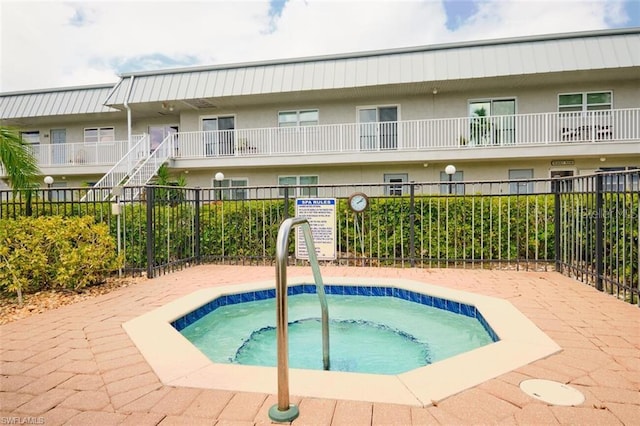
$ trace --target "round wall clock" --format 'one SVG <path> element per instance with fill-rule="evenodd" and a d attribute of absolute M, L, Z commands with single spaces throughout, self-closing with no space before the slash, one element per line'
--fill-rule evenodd
<path fill-rule="evenodd" d="M 351 210 L 356 213 L 360 213 L 364 211 L 368 207 L 369 203 L 369 199 L 368 199 L 367 195 L 361 192 L 353 193 L 349 198 L 348 202 Z"/>

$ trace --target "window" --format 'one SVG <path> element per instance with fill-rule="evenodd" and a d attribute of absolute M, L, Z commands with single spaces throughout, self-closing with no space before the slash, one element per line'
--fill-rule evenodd
<path fill-rule="evenodd" d="M 515 122 L 516 104 L 515 99 L 490 99 L 486 100 L 478 100 L 469 102 L 470 132 L 470 145 L 503 144 L 515 143 Z"/>
<path fill-rule="evenodd" d="M 385 186 L 385 195 L 392 196 L 401 196 L 406 194 L 406 190 L 407 186 L 402 184 L 408 182 L 408 174 L 384 174 L 384 182 L 390 184 Z"/>
<path fill-rule="evenodd" d="M 534 192 L 534 186 L 533 182 L 529 181 L 522 181 L 518 182 L 510 182 L 510 194 L 530 194 Z M 533 169 L 511 169 L 508 173 L 508 178 L 510 181 L 528 179 L 533 179 Z"/>
<path fill-rule="evenodd" d="M 580 93 L 560 94 L 558 98 L 558 112 L 564 112 L 589 111 L 608 110 L 612 109 L 612 91 L 607 91 L 605 92 L 592 92 Z"/>
<path fill-rule="evenodd" d="M 398 141 L 398 129 L 397 125 L 398 119 L 398 106 L 386 106 L 384 107 L 364 107 L 358 108 L 358 114 L 360 147 L 361 150 L 374 150 L 397 149 Z"/>
<path fill-rule="evenodd" d="M 279 127 L 288 127 L 311 126 L 319 124 L 319 110 L 315 109 L 313 110 L 285 111 L 278 113 L 278 121 Z"/>
<path fill-rule="evenodd" d="M 440 194 L 451 194 L 464 195 L 464 184 L 445 183 L 440 185 Z M 459 182 L 463 181 L 463 171 L 456 171 L 453 175 L 449 175 L 444 171 L 440 171 L 440 182 Z"/>
<path fill-rule="evenodd" d="M 278 178 L 278 184 L 281 186 L 318 185 L 318 176 L 282 176 Z M 298 187 L 293 191 L 289 190 L 289 196 L 298 197 L 310 197 L 318 195 L 318 187 Z M 281 197 L 284 197 L 284 188 L 280 188 L 279 193 Z"/>
<path fill-rule="evenodd" d="M 104 127 L 100 128 L 84 128 L 84 142 L 86 143 L 109 142 L 113 142 L 115 139 L 115 134 L 114 127 Z"/>
<path fill-rule="evenodd" d="M 625 174 L 618 174 L 614 173 L 627 170 L 639 170 L 639 168 L 635 166 L 631 166 L 629 167 L 604 167 L 597 170 L 596 173 L 605 173 L 603 181 L 603 191 L 608 192 L 623 192 L 628 189 L 632 191 L 637 191 L 639 183 L 639 176 L 637 173 Z"/>
<path fill-rule="evenodd" d="M 204 147 L 206 156 L 230 156 L 235 154 L 235 118 L 232 116 L 221 116 L 219 117 L 213 117 L 203 118 L 201 123 L 204 134 Z"/>
<path fill-rule="evenodd" d="M 27 131 L 25 132 L 21 132 L 20 135 L 24 141 L 32 145 L 39 145 L 40 143 L 40 132 L 38 131 Z"/>
<path fill-rule="evenodd" d="M 214 200 L 247 200 L 247 192 L 246 187 L 248 183 L 248 179 L 242 178 L 232 178 L 230 179 L 224 179 L 221 181 L 213 180 L 213 188 L 221 188 L 214 191 Z"/>

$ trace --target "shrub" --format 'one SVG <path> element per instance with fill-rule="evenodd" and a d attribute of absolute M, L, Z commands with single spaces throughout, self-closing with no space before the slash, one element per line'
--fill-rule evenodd
<path fill-rule="evenodd" d="M 100 283 L 113 271 L 119 268 L 122 262 L 118 256 L 115 243 L 106 224 L 95 224 L 93 217 L 67 217 L 53 216 L 36 218 L 25 217 L 14 220 L 0 220 L 0 289 L 4 292 L 17 292 L 20 298 L 22 292 L 33 292 L 45 289 L 54 289 L 58 288 L 77 291 L 88 285 Z"/>

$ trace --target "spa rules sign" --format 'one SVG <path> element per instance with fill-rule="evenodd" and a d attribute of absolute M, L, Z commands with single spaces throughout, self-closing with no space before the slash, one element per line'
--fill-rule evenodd
<path fill-rule="evenodd" d="M 335 260 L 337 256 L 336 247 L 336 198 L 323 199 L 317 198 L 298 198 L 296 201 L 296 216 L 306 218 L 309 223 L 315 246 L 318 260 Z M 301 259 L 308 259 L 308 254 L 302 230 L 299 226 L 296 229 L 296 258 Z"/>

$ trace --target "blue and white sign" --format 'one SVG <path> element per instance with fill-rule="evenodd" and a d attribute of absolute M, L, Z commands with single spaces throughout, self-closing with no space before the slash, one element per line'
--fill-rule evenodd
<path fill-rule="evenodd" d="M 318 260 L 335 260 L 337 257 L 337 241 L 336 232 L 337 224 L 336 208 L 337 204 L 335 198 L 329 198 L 325 199 L 317 198 L 298 198 L 296 201 L 296 216 L 306 218 L 309 223 L 315 246 Z M 308 259 L 308 254 L 302 231 L 299 227 L 296 230 L 296 257 L 299 259 Z"/>

